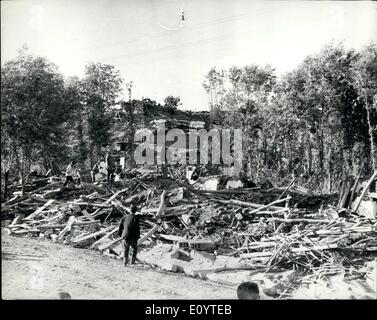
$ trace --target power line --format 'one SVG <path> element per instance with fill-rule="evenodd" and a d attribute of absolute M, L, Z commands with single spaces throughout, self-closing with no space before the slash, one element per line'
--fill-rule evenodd
<path fill-rule="evenodd" d="M 217 19 L 183 28 L 178 31 L 169 32 L 165 31 L 158 32 L 152 35 L 153 39 L 155 39 L 172 35 L 172 32 L 175 34 L 182 33 L 189 31 L 195 30 L 201 28 L 211 27 L 220 24 L 232 21 L 240 17 L 244 17 L 248 16 L 252 12 L 256 11 L 248 11 L 248 12 L 236 15 L 229 16 Z M 83 48 L 79 48 L 75 50 L 68 50 L 65 52 L 75 52 L 81 50 L 89 50 L 102 47 L 106 47 L 108 48 L 121 45 L 130 44 L 141 40 L 140 38 L 147 36 L 152 37 L 147 34 L 141 33 L 136 35 L 129 39 L 120 41 L 114 42 L 110 44 L 101 44 L 88 46 Z M 261 10 L 258 12 L 262 12 L 265 10 Z"/>
<path fill-rule="evenodd" d="M 251 32 L 249 30 L 243 31 L 234 33 L 234 32 L 223 35 L 218 36 L 205 39 L 193 40 L 185 42 L 177 42 L 167 46 L 160 48 L 150 50 L 141 52 L 136 54 L 130 54 L 126 53 L 118 56 L 104 58 L 110 60 L 115 60 L 123 58 L 131 59 L 136 58 L 147 55 L 154 54 L 158 54 L 162 52 L 185 48 L 189 46 L 193 46 L 204 45 L 216 41 L 234 37 L 236 35 L 242 34 Z M 270 10 L 264 10 L 258 12 L 263 14 L 262 15 L 266 14 Z M 283 11 L 287 11 L 293 8 L 296 5 L 292 5 Z"/>

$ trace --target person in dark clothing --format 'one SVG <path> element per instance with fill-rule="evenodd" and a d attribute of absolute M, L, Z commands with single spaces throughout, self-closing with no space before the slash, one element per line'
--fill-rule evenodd
<path fill-rule="evenodd" d="M 128 263 L 129 251 L 130 247 L 132 247 L 132 255 L 131 264 L 135 264 L 136 260 L 137 250 L 137 243 L 140 236 L 140 226 L 139 217 L 135 214 L 137 211 L 137 207 L 133 205 L 131 208 L 131 214 L 126 216 L 122 218 L 119 227 L 119 235 L 122 239 L 123 250 L 124 254 L 123 260 L 125 267 Z"/>
<path fill-rule="evenodd" d="M 112 182 L 114 177 L 115 166 L 114 161 L 110 153 L 108 152 L 105 157 L 105 161 L 107 166 L 107 182 Z"/>

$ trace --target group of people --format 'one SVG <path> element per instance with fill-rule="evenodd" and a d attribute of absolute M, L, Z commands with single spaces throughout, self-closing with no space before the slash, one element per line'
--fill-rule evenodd
<path fill-rule="evenodd" d="M 106 182 L 112 182 L 114 179 L 114 174 L 119 172 L 119 166 L 115 165 L 114 161 L 109 152 L 105 156 L 95 163 L 91 171 L 92 182 L 96 182 L 96 176 L 100 173 L 106 173 Z M 70 183 L 75 183 L 80 184 L 81 182 L 80 172 L 80 168 L 76 161 L 72 160 L 68 165 L 66 169 L 65 176 L 65 181 L 63 187 Z"/>
<path fill-rule="evenodd" d="M 101 173 L 102 169 L 105 172 L 106 176 L 106 181 L 111 183 L 114 179 L 114 175 L 116 172 L 117 166 L 115 166 L 115 163 L 109 152 L 105 155 L 105 156 L 95 163 L 91 171 L 92 181 L 93 182 L 97 181 L 96 180 L 96 175 L 100 173 Z"/>

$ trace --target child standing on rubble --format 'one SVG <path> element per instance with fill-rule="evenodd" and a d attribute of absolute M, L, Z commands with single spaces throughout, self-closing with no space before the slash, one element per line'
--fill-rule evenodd
<path fill-rule="evenodd" d="M 67 167 L 65 175 L 66 177 L 66 179 L 63 185 L 64 186 L 65 186 L 69 183 L 74 183 L 73 177 L 75 173 L 76 170 L 75 169 L 76 162 L 73 160 Z"/>

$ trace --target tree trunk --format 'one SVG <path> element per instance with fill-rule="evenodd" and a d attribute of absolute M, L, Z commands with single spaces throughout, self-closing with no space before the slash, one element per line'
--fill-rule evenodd
<path fill-rule="evenodd" d="M 375 139 L 375 135 L 376 135 L 375 131 L 377 131 L 376 124 L 374 125 L 371 123 L 376 123 L 373 118 L 377 118 L 374 113 L 377 113 L 367 104 L 366 103 L 367 118 L 369 131 L 370 139 L 370 153 L 373 170 L 376 171 L 377 169 L 377 159 L 376 151 L 377 148 L 375 144 L 376 143 Z"/>
<path fill-rule="evenodd" d="M 19 172 L 20 179 L 21 185 L 21 195 L 24 196 L 25 196 L 25 179 L 23 170 L 21 169 Z"/>
<path fill-rule="evenodd" d="M 8 194 L 8 190 L 9 174 L 9 170 L 5 170 L 4 175 L 4 198 L 7 198 Z"/>

